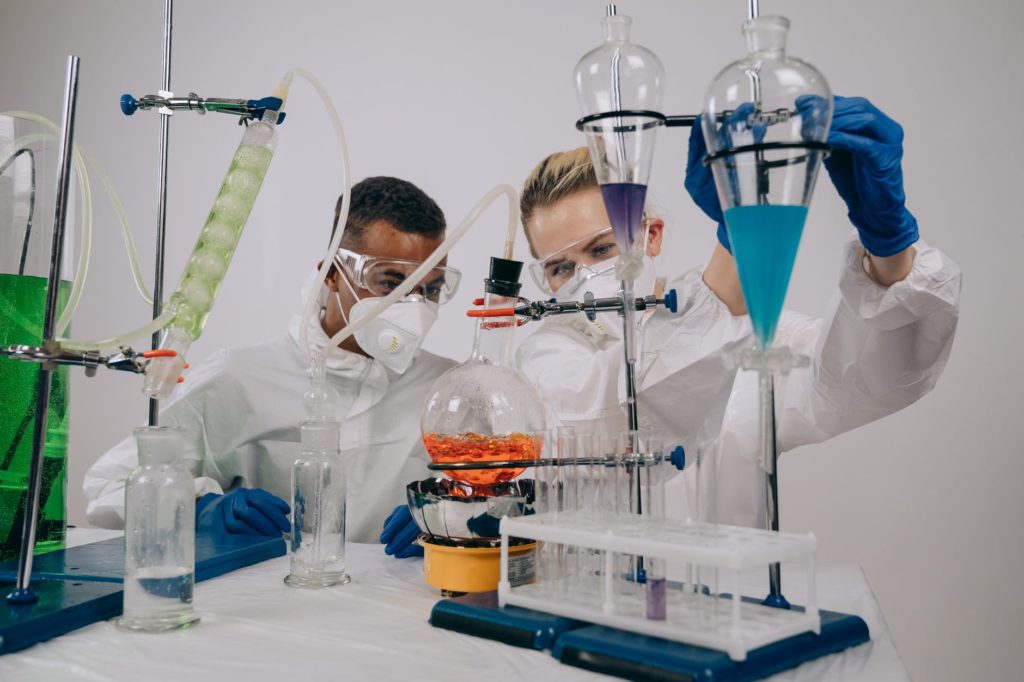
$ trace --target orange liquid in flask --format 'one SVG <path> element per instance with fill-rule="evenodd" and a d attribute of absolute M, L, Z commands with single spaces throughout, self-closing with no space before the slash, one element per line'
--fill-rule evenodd
<path fill-rule="evenodd" d="M 424 446 L 434 463 L 446 463 L 477 461 L 531 460 L 539 458 L 543 443 L 542 437 L 516 433 L 505 436 L 485 436 L 474 433 L 451 435 L 429 433 L 423 435 Z M 473 486 L 478 494 L 487 494 L 487 487 L 510 481 L 524 472 L 526 468 L 502 469 L 450 470 L 443 472 L 453 479 Z"/>

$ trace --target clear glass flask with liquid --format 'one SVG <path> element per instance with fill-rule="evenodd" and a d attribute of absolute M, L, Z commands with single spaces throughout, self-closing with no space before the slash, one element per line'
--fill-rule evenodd
<path fill-rule="evenodd" d="M 307 421 L 301 425 L 302 454 L 294 464 L 292 482 L 292 524 L 290 554 L 290 572 L 284 583 L 294 587 L 318 588 L 347 583 L 351 580 L 345 569 L 346 480 L 343 462 L 339 452 L 340 424 L 329 421 Z"/>
<path fill-rule="evenodd" d="M 193 609 L 195 534 L 195 498 L 193 477 L 182 459 L 183 442 L 180 430 L 172 427 L 142 427 L 133 431 L 138 444 L 139 466 L 128 478 L 126 487 L 124 607 L 118 626 L 134 630 L 161 631 L 185 627 L 200 621 Z"/>

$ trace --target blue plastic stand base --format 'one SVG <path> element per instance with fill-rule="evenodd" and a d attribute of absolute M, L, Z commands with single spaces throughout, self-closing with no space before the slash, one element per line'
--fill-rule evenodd
<path fill-rule="evenodd" d="M 93 581 L 119 583 L 123 582 L 124 570 L 124 540 L 122 536 L 98 542 L 39 555 L 34 558 L 32 579 Z M 238 535 L 215 537 L 205 534 L 197 534 L 195 542 L 195 565 L 197 582 L 213 578 L 237 569 L 284 555 L 287 549 L 282 538 Z M 15 581 L 17 573 L 17 559 L 0 565 L 0 581 Z"/>
<path fill-rule="evenodd" d="M 36 556 L 33 561 L 32 588 L 39 596 L 39 600 L 31 604 L 14 605 L 0 599 L 0 655 L 19 650 L 38 642 L 47 640 L 84 626 L 121 615 L 123 603 L 122 586 L 124 574 L 124 538 L 120 537 Z M 284 539 L 253 536 L 233 536 L 216 538 L 203 534 L 196 534 L 196 581 L 200 582 L 286 554 Z M 17 560 L 0 564 L 0 596 L 4 597 L 14 589 L 17 571 Z"/>
<path fill-rule="evenodd" d="M 120 585 L 100 582 L 49 580 L 34 581 L 32 587 L 39 599 L 32 604 L 12 605 L 3 600 L 0 604 L 0 655 L 20 650 L 38 642 L 50 639 L 87 625 L 118 616 L 122 610 L 122 589 Z M 13 589 L 14 583 L 0 582 L 0 593 L 5 595 Z"/>
<path fill-rule="evenodd" d="M 440 601 L 433 607 L 429 621 L 433 626 L 483 638 L 494 640 L 515 646 L 539 650 L 550 649 L 561 634 L 574 628 L 587 627 L 588 623 L 573 620 L 550 614 L 513 606 L 502 608 L 498 605 L 497 592 L 470 594 Z"/>
<path fill-rule="evenodd" d="M 745 682 L 762 679 L 810 661 L 870 641 L 866 623 L 857 616 L 821 610 L 821 634 L 804 633 L 752 651 L 743 662 L 734 662 L 724 652 L 631 633 L 514 606 L 499 608 L 495 591 L 439 601 L 433 608 L 429 622 L 435 626 L 516 646 L 540 650 L 551 649 L 553 656 L 565 664 L 627 679 L 657 682 Z M 745 598 L 748 602 L 757 603 L 761 600 Z"/>
<path fill-rule="evenodd" d="M 621 631 L 601 626 L 586 627 L 562 634 L 551 654 L 565 664 L 631 680 L 666 682 L 745 682 L 762 679 L 796 667 L 804 663 L 870 641 L 866 623 L 858 616 L 821 610 L 821 634 L 805 633 L 750 651 L 745 661 L 734 662 L 724 652 Z"/>

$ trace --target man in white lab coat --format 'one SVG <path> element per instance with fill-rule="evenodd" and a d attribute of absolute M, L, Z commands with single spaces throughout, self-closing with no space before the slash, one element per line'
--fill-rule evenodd
<path fill-rule="evenodd" d="M 825 162 L 829 175 L 848 207 L 858 235 L 847 244 L 837 292 L 825 316 L 816 319 L 785 310 L 779 323 L 775 344 L 811 357 L 811 369 L 798 369 L 775 382 L 779 451 L 822 441 L 902 409 L 932 389 L 945 366 L 957 326 L 961 272 L 945 254 L 918 241 L 917 223 L 904 205 L 901 169 L 902 129 L 865 99 L 837 97 L 830 139 L 834 154 Z M 680 295 L 680 316 L 661 309 L 643 316 L 638 336 L 638 399 L 641 429 L 655 429 L 684 444 L 717 452 L 717 518 L 719 522 L 764 527 L 765 489 L 758 437 L 758 390 L 756 373 L 730 370 L 728 358 L 736 349 L 754 346 L 751 329 L 710 171 L 699 162 L 705 151 L 699 125 L 693 128 L 686 188 L 703 211 L 719 223 L 719 242 L 708 265 L 667 283 L 655 275 L 653 258 L 660 253 L 663 221 L 646 215 L 647 245 L 644 269 L 637 281 L 637 296 L 671 288 Z M 613 268 L 617 248 L 587 150 L 583 148 L 546 157 L 526 181 L 521 198 L 523 225 L 536 260 L 529 267 L 539 286 L 555 298 L 578 299 L 588 290 L 598 297 L 615 295 L 619 287 Z M 520 346 L 519 364 L 566 425 L 609 431 L 625 430 L 622 323 L 614 313 L 604 313 L 593 323 L 578 315 L 550 318 Z"/>
<path fill-rule="evenodd" d="M 306 356 L 299 347 L 300 314 L 295 315 L 286 336 L 251 347 L 222 350 L 194 368 L 177 394 L 163 406 L 159 423 L 184 430 L 186 459 L 196 479 L 197 526 L 214 532 L 276 535 L 288 528 L 291 468 L 299 452 L 299 427 L 305 415 L 303 395 L 309 387 Z M 335 419 L 341 423 L 341 451 L 348 476 L 347 537 L 357 542 L 375 542 L 388 512 L 404 500 L 405 485 L 428 476 L 427 457 L 420 439 L 419 414 L 429 386 L 454 363 L 418 348 L 437 315 L 437 306 L 452 298 L 460 273 L 441 264 L 411 294 L 386 310 L 375 324 L 326 353 L 326 381 L 334 393 Z M 396 286 L 444 240 L 445 219 L 437 204 L 413 184 L 391 177 L 373 177 L 356 184 L 336 264 L 322 284 L 320 313 L 310 318 L 309 344 L 322 350 L 330 338 L 352 319 L 359 317 Z M 89 522 L 112 529 L 123 525 L 125 480 L 138 463 L 136 444 L 130 437 L 102 456 L 84 476 Z M 381 346 L 385 329 L 402 328 L 401 350 Z M 311 286 L 321 286 L 311 275 L 303 291 L 303 302 Z"/>

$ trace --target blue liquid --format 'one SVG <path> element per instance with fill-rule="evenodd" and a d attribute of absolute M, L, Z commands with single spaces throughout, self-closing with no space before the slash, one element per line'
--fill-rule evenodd
<path fill-rule="evenodd" d="M 642 220 L 647 186 L 633 183 L 610 183 L 600 185 L 605 205 L 620 251 L 624 253 L 629 251 L 639 231 Z"/>
<path fill-rule="evenodd" d="M 758 205 L 735 207 L 727 210 L 724 215 L 745 299 L 759 347 L 765 349 L 771 347 L 781 313 L 808 209 L 803 206 Z"/>

